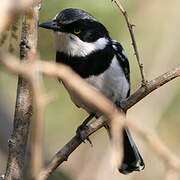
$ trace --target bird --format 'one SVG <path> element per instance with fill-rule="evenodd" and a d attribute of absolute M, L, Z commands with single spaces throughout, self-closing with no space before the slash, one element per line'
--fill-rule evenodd
<path fill-rule="evenodd" d="M 43 28 L 53 30 L 56 54 L 56 62 L 65 64 L 69 66 L 88 83 L 119 107 L 122 99 L 129 97 L 130 93 L 130 70 L 128 58 L 121 44 L 117 41 L 111 38 L 108 31 L 105 26 L 89 13 L 81 9 L 69 8 L 61 11 L 50 21 L 42 23 L 39 26 Z M 134 171 L 139 171 L 143 170 L 145 166 L 144 162 L 134 141 L 128 129 L 124 127 L 123 134 L 123 145 L 124 155 L 122 164 L 118 169 L 121 174 L 128 174 Z M 80 101 L 69 88 L 65 86 L 74 104 L 84 109 L 90 114 L 77 131 L 78 133 L 87 123 L 94 116 L 99 117 L 98 113 L 88 107 Z M 109 132 L 110 128 L 107 124 L 106 128 Z"/>

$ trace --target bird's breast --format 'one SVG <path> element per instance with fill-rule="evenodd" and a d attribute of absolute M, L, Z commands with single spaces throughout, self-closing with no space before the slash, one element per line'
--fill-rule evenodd
<path fill-rule="evenodd" d="M 108 69 L 101 74 L 97 76 L 91 76 L 85 79 L 86 81 L 94 87 L 108 98 L 114 102 L 119 101 L 123 98 L 126 98 L 130 87 L 129 83 L 126 78 L 122 69 L 119 64 L 117 58 L 116 60 L 116 56 L 115 55 L 111 63 L 111 64 Z"/>
<path fill-rule="evenodd" d="M 114 57 L 111 64 L 107 70 L 106 70 L 102 73 L 98 75 L 91 75 L 90 77 L 86 78 L 85 77 L 86 82 L 90 84 L 92 86 L 98 91 L 99 91 L 109 99 L 113 101 L 115 103 L 116 101 L 120 101 L 122 98 L 126 98 L 127 95 L 130 87 L 129 83 L 126 78 L 116 58 L 116 56 L 114 56 Z M 67 89 L 70 95 L 73 102 L 80 107 L 81 107 L 87 111 L 89 113 L 94 111 L 85 105 L 72 91 L 65 86 Z"/>
<path fill-rule="evenodd" d="M 55 47 L 57 51 L 62 52 L 68 55 L 73 57 L 75 56 L 79 57 L 83 57 L 87 56 L 93 52 L 99 50 L 101 50 L 105 48 L 109 41 L 108 39 L 104 37 L 100 38 L 94 42 L 86 42 L 81 40 L 80 38 L 73 34 L 69 33 L 61 32 L 56 32 L 55 30 L 54 35 Z"/>

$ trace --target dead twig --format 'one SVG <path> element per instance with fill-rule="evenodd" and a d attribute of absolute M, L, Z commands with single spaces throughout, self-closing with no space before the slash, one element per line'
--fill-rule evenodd
<path fill-rule="evenodd" d="M 124 9 L 120 2 L 117 0 L 112 0 L 118 7 L 123 15 L 127 24 L 130 34 L 132 40 L 132 44 L 134 49 L 135 55 L 136 56 L 140 71 L 142 79 L 142 86 L 146 86 L 147 82 L 147 80 L 145 78 L 144 71 L 144 67 L 142 61 L 140 60 L 140 56 L 138 50 L 137 45 L 133 31 L 133 27 L 136 25 L 131 24 L 127 13 Z"/>
<path fill-rule="evenodd" d="M 126 99 L 122 100 L 121 105 L 122 108 L 126 110 L 128 109 L 138 102 L 146 96 L 156 89 L 157 89 L 168 82 L 180 76 L 180 64 L 179 64 L 165 73 L 148 82 L 146 85 L 141 87 L 134 93 L 129 97 Z"/>
<path fill-rule="evenodd" d="M 42 78 L 40 73 L 35 71 L 29 76 L 32 92 L 33 97 L 34 113 L 34 118 L 32 124 L 31 143 L 31 155 L 30 166 L 29 175 L 30 179 L 37 179 L 37 175 L 38 175 L 43 165 L 42 155 L 42 151 L 43 143 L 42 145 L 43 139 L 44 132 L 43 134 L 44 126 L 44 119 L 46 106 L 48 102 L 47 96 L 44 93 L 42 89 L 43 85 L 42 84 Z"/>

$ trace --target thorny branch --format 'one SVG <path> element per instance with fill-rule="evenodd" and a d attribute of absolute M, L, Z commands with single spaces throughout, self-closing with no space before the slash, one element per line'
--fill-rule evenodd
<path fill-rule="evenodd" d="M 27 77 L 27 69 L 35 68 L 40 72 L 49 76 L 57 77 L 61 79 L 66 85 L 70 87 L 76 92 L 78 96 L 86 102 L 87 100 L 87 105 L 98 108 L 102 112 L 110 119 L 116 118 L 116 114 L 118 117 L 118 113 L 115 107 L 111 103 L 107 101 L 102 98 L 99 105 L 99 98 L 97 104 L 93 102 L 95 97 L 96 101 L 100 94 L 95 91 L 96 95 L 91 96 L 91 91 L 85 86 L 87 85 L 78 75 L 71 71 L 71 69 L 63 65 L 47 62 L 43 62 L 39 61 L 31 64 L 27 63 L 21 63 L 16 60 L 12 57 L 7 56 L 4 54 L 0 53 L 0 63 L 11 71 L 15 73 L 19 73 Z M 148 82 L 147 87 L 141 87 L 132 95 L 127 99 L 123 101 L 121 105 L 123 109 L 128 109 L 131 107 L 150 93 L 161 86 L 175 78 L 180 77 L 180 65 L 177 65 L 176 67 Z M 150 145 L 154 151 L 160 155 L 161 154 L 161 158 L 165 160 L 170 168 L 175 169 L 176 173 L 179 168 L 180 162 L 179 158 L 175 156 L 169 156 L 170 152 L 163 147 L 165 147 L 157 137 L 157 136 L 147 132 L 131 122 L 132 121 L 125 121 L 121 123 L 130 127 L 144 138 Z M 55 155 L 48 165 L 40 174 L 40 179 L 46 179 L 63 161 L 67 160 L 68 156 L 81 144 L 81 141 L 75 136 Z M 88 129 L 84 132 L 85 138 L 91 134 L 96 131 L 100 128 L 106 123 L 107 119 L 101 116 L 100 118 L 91 123 L 88 127 Z M 151 142 L 157 141 L 156 146 Z M 102 100 L 105 106 L 101 106 Z M 114 112 L 111 114 L 109 114 L 109 107 L 111 112 Z M 68 81 L 70 77 L 73 81 Z M 176 161 L 173 160 L 176 159 Z"/>
<path fill-rule="evenodd" d="M 132 43 L 134 50 L 136 56 L 140 71 L 142 79 L 142 86 L 146 86 L 147 82 L 145 78 L 144 71 L 144 69 L 142 61 L 140 60 L 140 56 L 138 50 L 135 38 L 133 31 L 133 29 L 134 25 L 130 23 L 130 21 L 127 13 L 124 9 L 120 2 L 117 0 L 112 0 L 118 7 L 123 15 L 127 24 L 130 34 L 132 41 Z"/>

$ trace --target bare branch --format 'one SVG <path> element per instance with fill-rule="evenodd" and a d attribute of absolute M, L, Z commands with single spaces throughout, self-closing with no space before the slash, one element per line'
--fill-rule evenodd
<path fill-rule="evenodd" d="M 76 81 L 84 86 L 84 81 L 68 67 L 62 64 L 58 64 L 50 62 L 44 62 L 40 61 L 36 63 L 32 64 L 23 63 L 23 64 L 16 61 L 14 57 L 5 55 L 4 53 L 0 52 L 0 62 L 10 70 L 14 72 L 15 73 L 20 73 L 25 75 L 29 68 L 32 68 L 29 66 L 38 66 L 40 72 L 49 76 L 55 77 L 59 77 L 63 82 L 69 86 L 74 86 L 74 91 L 75 91 L 79 89 L 79 85 L 75 85 L 75 81 Z M 178 65 L 173 68 L 167 72 L 163 74 L 148 82 L 146 87 L 141 87 L 134 93 L 128 98 L 123 100 L 121 103 L 121 107 L 125 110 L 129 109 L 131 107 L 146 96 L 156 89 L 160 87 L 170 81 L 180 76 L 180 65 Z M 111 105 L 109 103 L 108 107 L 112 109 L 112 102 Z M 102 102 L 97 104 L 102 108 L 101 106 Z M 69 78 L 72 78 L 72 81 L 68 81 Z M 78 95 L 82 96 L 80 91 Z M 12 59 L 11 61 L 7 59 Z M 72 75 L 73 72 L 73 77 L 71 77 Z M 84 97 L 82 98 L 86 98 L 88 97 Z M 93 100 L 93 95 L 92 98 Z M 91 98 L 90 101 L 91 103 Z"/>
<path fill-rule="evenodd" d="M 167 72 L 161 75 L 150 81 L 144 86 L 141 87 L 134 93 L 128 98 L 122 101 L 121 104 L 122 108 L 126 110 L 128 109 L 138 102 L 146 96 L 156 89 L 157 89 L 168 82 L 180 76 L 180 65 L 178 65 L 176 66 Z"/>
<path fill-rule="evenodd" d="M 16 104 L 14 118 L 14 123 L 13 132 L 9 141 L 9 153 L 6 172 L 6 179 L 19 179 L 19 180 L 23 179 L 23 173 L 25 161 L 25 156 L 27 140 L 29 131 L 30 119 L 32 115 L 32 96 L 29 84 L 24 78 L 20 77 L 19 76 L 18 83 L 17 95 Z M 21 60 L 25 60 L 28 61 L 35 56 L 37 44 L 37 29 L 39 5 L 29 10 L 29 12 L 24 16 L 23 21 L 21 40 L 20 49 L 20 54 Z M 24 8 L 23 4 L 21 8 Z M 7 3 L 9 2 L 8 0 Z M 34 16 L 31 15 L 33 14 Z"/>
<path fill-rule="evenodd" d="M 147 82 L 145 78 L 144 71 L 143 63 L 141 62 L 137 46 L 135 38 L 133 31 L 133 27 L 134 25 L 130 23 L 130 21 L 127 13 L 124 9 L 120 2 L 117 0 L 112 0 L 118 7 L 123 15 L 127 24 L 130 34 L 132 41 L 132 43 L 134 50 L 136 56 L 140 71 L 142 79 L 142 86 L 146 85 Z"/>
<path fill-rule="evenodd" d="M 44 180 L 46 180 L 54 171 L 60 165 L 65 161 L 67 161 L 67 160 L 70 155 L 82 142 L 77 136 L 74 136 L 67 144 L 56 153 L 52 159 L 45 168 L 41 171 L 39 175 L 39 179 Z M 84 131 L 83 132 L 83 136 L 86 137 L 87 137 L 99 129 L 106 123 L 106 119 L 102 116 L 101 117 L 97 119 L 88 125 L 88 128 Z"/>

